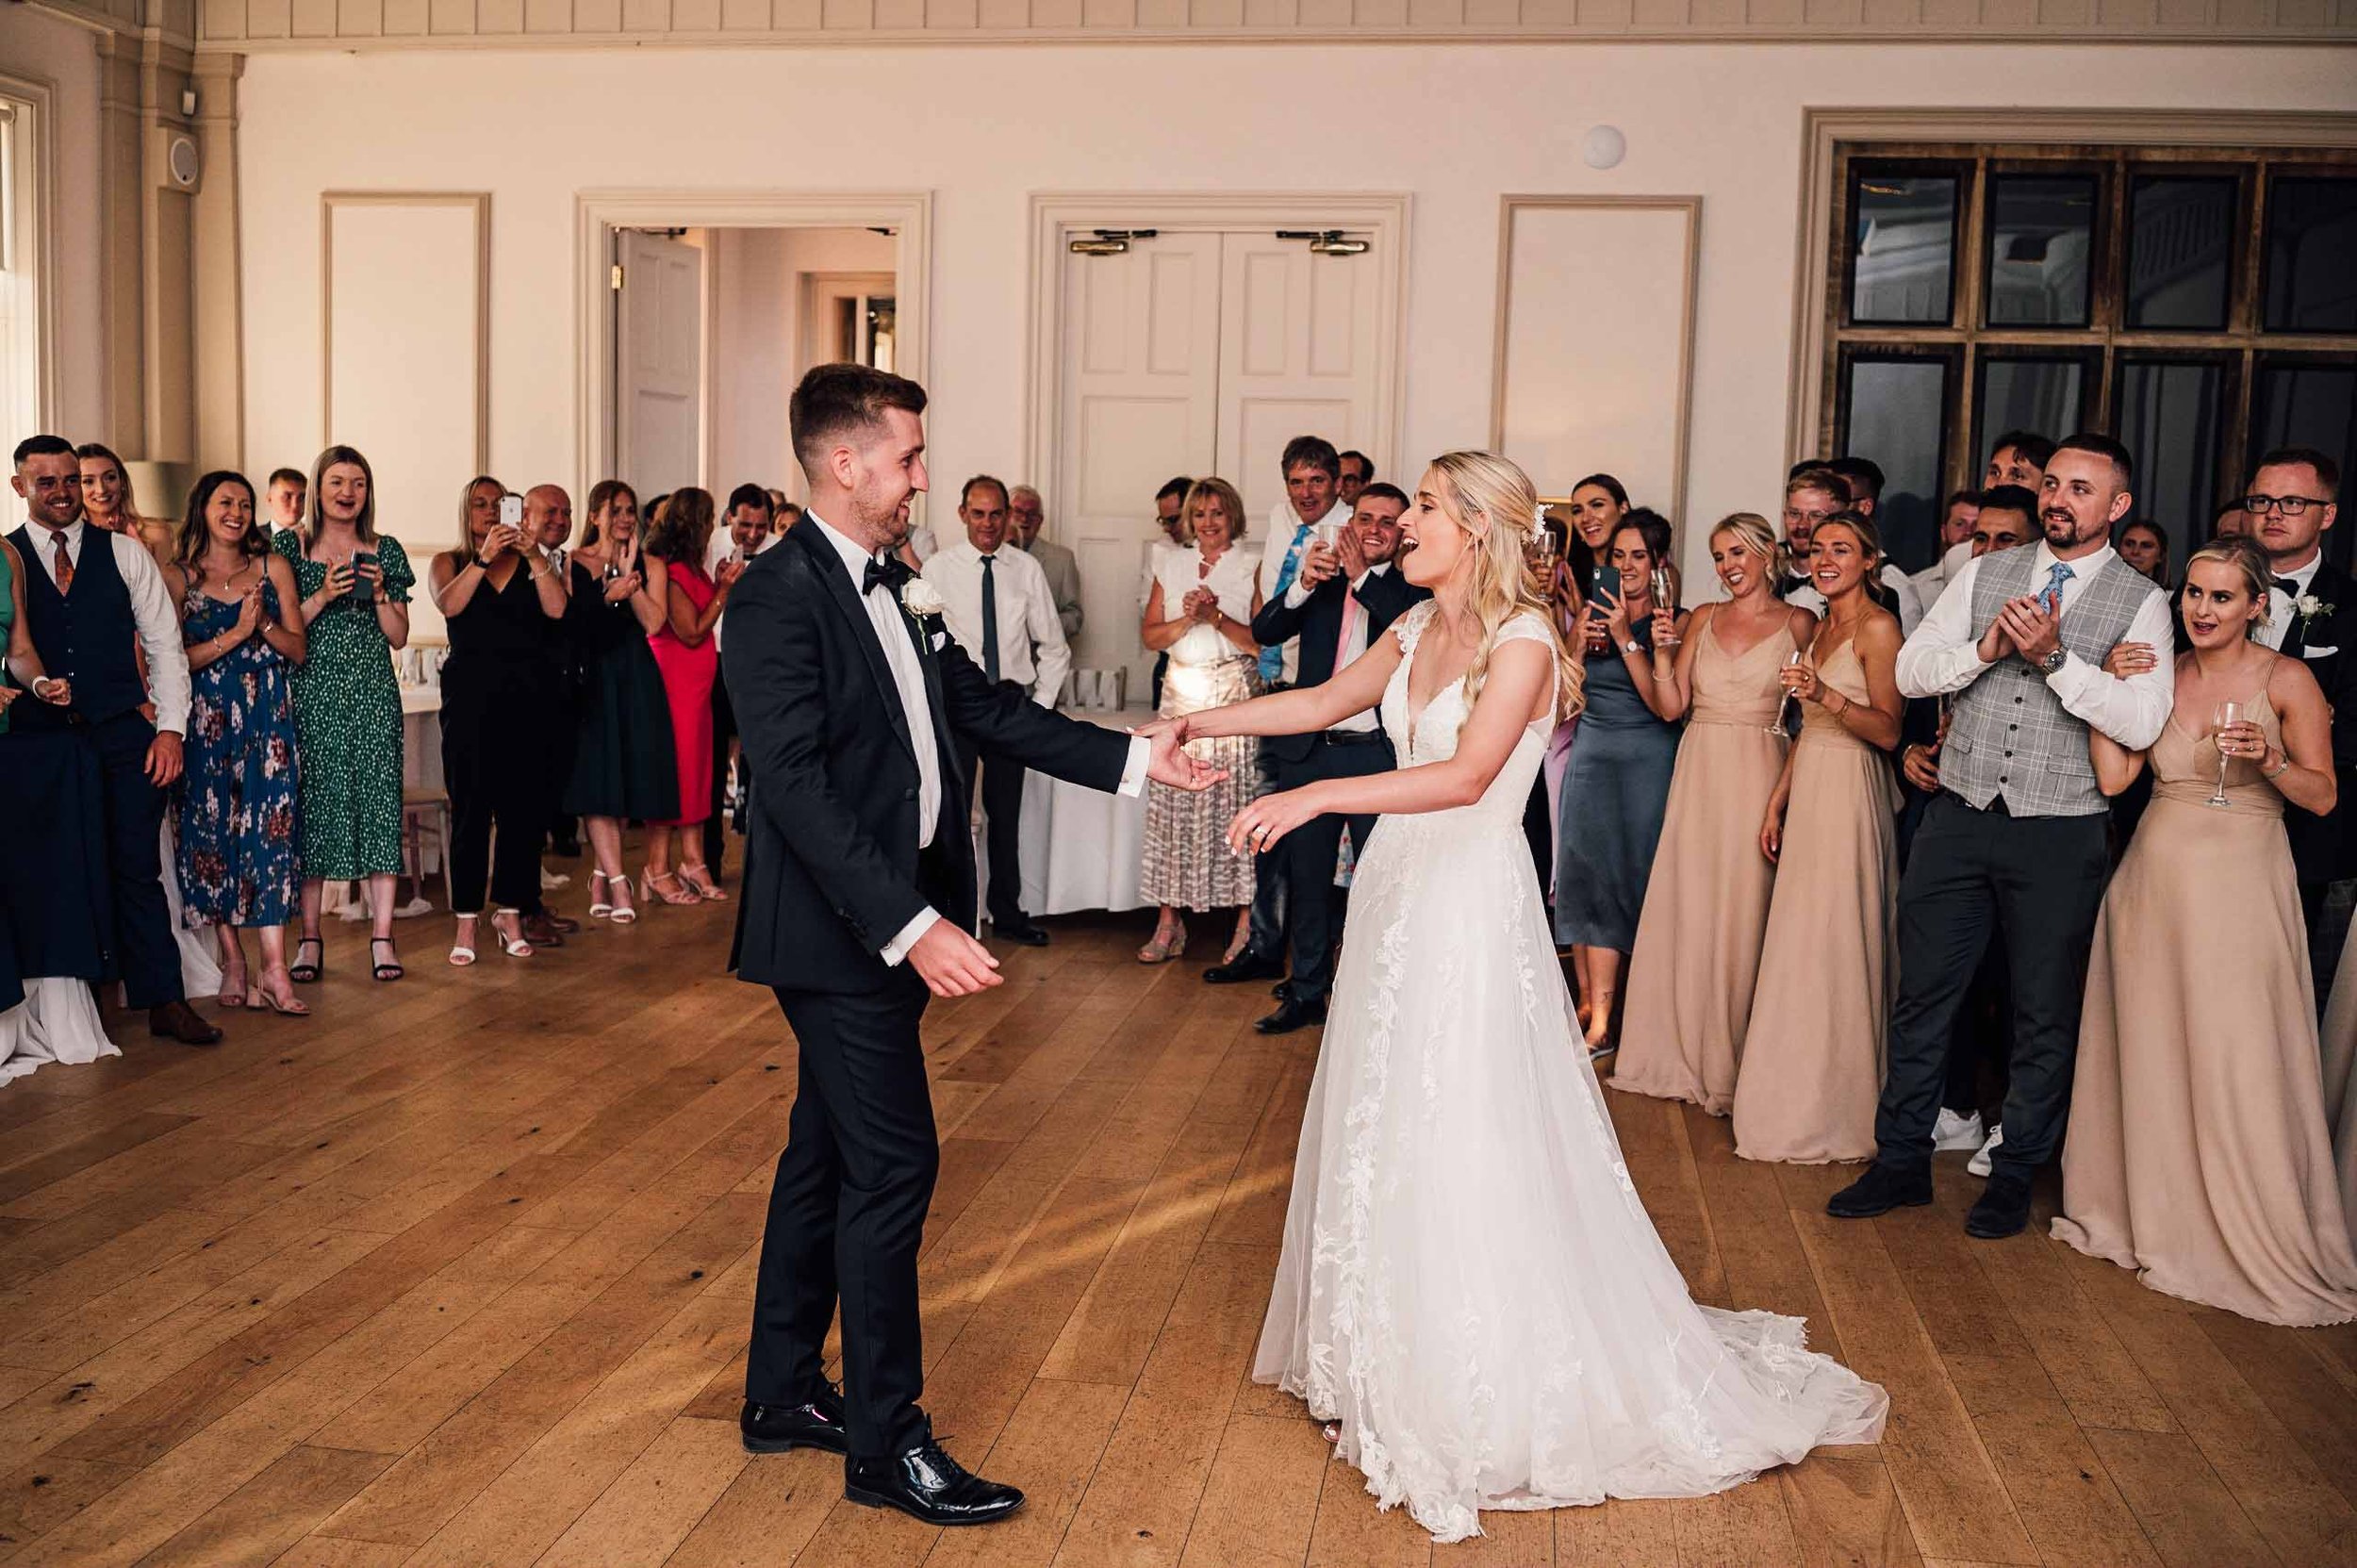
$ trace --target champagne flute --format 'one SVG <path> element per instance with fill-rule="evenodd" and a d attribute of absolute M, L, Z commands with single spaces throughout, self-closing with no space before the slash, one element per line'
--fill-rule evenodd
<path fill-rule="evenodd" d="M 1783 687 L 1780 683 L 1781 699 L 1778 704 L 1775 720 L 1767 727 L 1767 733 L 1779 738 L 1789 739 L 1791 734 L 1784 717 L 1788 705 L 1794 700 L 1788 688 Z M 1805 652 L 1796 647 L 1786 657 L 1783 668 L 1788 670 L 1805 668 L 1806 661 Z"/>
<path fill-rule="evenodd" d="M 2232 803 L 2225 792 L 2225 784 L 2230 759 L 2221 745 L 2217 745 L 2227 728 L 2233 726 L 2243 717 L 2242 704 L 2233 700 L 2218 702 L 2214 712 L 2213 737 L 2218 752 L 2218 766 L 2216 787 L 2204 803 L 2216 807 L 2228 807 Z"/>
<path fill-rule="evenodd" d="M 1662 640 L 1662 645 L 1674 647 L 1683 640 L 1674 633 L 1677 609 L 1674 579 L 1667 568 L 1656 566 L 1651 574 L 1650 587 L 1656 616 L 1668 616 L 1672 630 L 1671 635 Z"/>

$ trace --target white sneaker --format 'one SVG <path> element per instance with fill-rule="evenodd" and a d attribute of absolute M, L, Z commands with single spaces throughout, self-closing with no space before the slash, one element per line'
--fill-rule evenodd
<path fill-rule="evenodd" d="M 540 886 L 543 891 L 556 890 L 569 885 L 572 879 L 569 873 L 552 873 L 543 867 L 540 872 Z"/>
<path fill-rule="evenodd" d="M 1977 1111 L 1961 1114 L 1944 1107 L 1939 1111 L 1935 1130 L 1935 1147 L 1937 1151 L 1975 1150 L 1979 1148 L 1986 1137 L 1980 1114 Z"/>
<path fill-rule="evenodd" d="M 421 896 L 413 896 L 409 901 L 392 910 L 393 917 L 397 919 L 417 917 L 434 913 L 435 906 L 426 899 Z"/>
<path fill-rule="evenodd" d="M 1966 1168 L 1970 1175 L 1985 1178 L 1990 1176 L 1993 1168 L 1992 1153 L 2003 1142 L 2002 1125 L 1990 1127 L 1988 1139 L 1968 1161 Z"/>

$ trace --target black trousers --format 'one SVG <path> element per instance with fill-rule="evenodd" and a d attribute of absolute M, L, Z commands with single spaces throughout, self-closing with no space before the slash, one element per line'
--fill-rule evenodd
<path fill-rule="evenodd" d="M 1278 963 L 1285 959 L 1289 900 L 1288 870 L 1292 855 L 1281 843 L 1275 849 L 1255 853 L 1255 890 L 1248 916 L 1247 951 L 1253 956 Z M 1263 781 L 1274 788 L 1278 769 L 1274 754 L 1264 743 L 1259 753 Z M 1280 685 L 1272 690 L 1288 689 Z"/>
<path fill-rule="evenodd" d="M 163 888 L 159 838 L 166 796 L 145 777 L 146 753 L 157 732 L 143 716 L 135 710 L 88 727 L 100 762 L 111 912 L 112 966 L 124 984 L 126 1004 L 135 1009 L 155 1007 L 184 999 L 179 956 Z"/>
<path fill-rule="evenodd" d="M 717 877 L 725 858 L 727 825 L 725 808 L 730 744 L 738 733 L 724 676 L 717 671 L 712 691 L 713 729 L 710 812 L 702 827 L 703 859 Z"/>
<path fill-rule="evenodd" d="M 1890 1022 L 1887 1074 L 1875 1126 L 1881 1162 L 1904 1170 L 1927 1166 L 1959 1010 L 1995 927 L 2003 933 L 2013 992 L 2013 1037 L 2003 1120 L 2006 1139 L 1994 1157 L 1996 1172 L 2026 1178 L 2052 1155 L 2063 1130 L 2075 1056 L 2084 979 L 2093 925 L 2108 872 L 2106 817 L 2013 817 L 1999 808 L 1978 812 L 1953 795 L 1942 795 L 1926 809 L 1897 900 L 1900 988 Z"/>
<path fill-rule="evenodd" d="M 452 692 L 446 680 L 441 723 L 445 785 L 451 803 L 450 870 L 454 914 L 484 913 L 486 881 L 496 907 L 530 912 L 540 909 L 540 853 L 552 805 L 547 789 L 546 692 Z"/>
<path fill-rule="evenodd" d="M 1355 853 L 1361 855 L 1377 818 L 1371 814 L 1322 815 L 1292 833 L 1270 854 L 1282 857 L 1287 889 L 1292 998 L 1304 1003 L 1324 999 L 1330 992 L 1335 949 L 1339 942 L 1346 905 L 1344 893 L 1333 884 L 1343 827 L 1350 829 Z M 1390 747 L 1380 743 L 1379 732 L 1362 743 L 1334 745 L 1321 740 L 1304 760 L 1278 762 L 1277 783 L 1279 789 L 1294 789 L 1323 779 L 1362 776 L 1390 770 L 1393 763 Z"/>
<path fill-rule="evenodd" d="M 786 1146 L 777 1164 L 758 1271 L 747 1379 L 747 1400 L 777 1406 L 800 1402 L 822 1378 L 821 1348 L 840 1298 L 848 1441 L 853 1457 L 881 1458 L 907 1449 L 924 1431 L 917 1262 L 923 1224 L 938 1170 L 939 1148 L 917 1030 L 928 993 L 903 966 L 885 991 L 847 996 L 777 990 L 778 999 L 798 1042 L 799 1079 Z"/>
<path fill-rule="evenodd" d="M 993 924 L 1022 925 L 1028 920 L 1021 907 L 1021 871 L 1019 856 L 1019 828 L 1026 770 L 1022 765 L 994 752 L 979 751 L 960 737 L 959 760 L 968 782 L 966 815 L 970 819 L 974 791 L 979 789 L 984 814 L 989 877 L 983 904 Z"/>

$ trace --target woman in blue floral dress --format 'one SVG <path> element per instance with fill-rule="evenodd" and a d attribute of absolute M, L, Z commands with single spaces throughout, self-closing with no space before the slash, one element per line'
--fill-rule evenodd
<path fill-rule="evenodd" d="M 177 817 L 177 871 L 187 924 L 218 927 L 223 975 L 221 1004 L 302 1015 L 286 958 L 285 927 L 300 909 L 298 753 L 291 676 L 306 653 L 292 564 L 271 552 L 268 531 L 257 523 L 253 487 L 237 472 L 207 473 L 193 488 L 167 578 L 179 602 L 192 679 L 192 696 Z M 251 986 L 239 928 L 258 929 L 263 968 Z"/>

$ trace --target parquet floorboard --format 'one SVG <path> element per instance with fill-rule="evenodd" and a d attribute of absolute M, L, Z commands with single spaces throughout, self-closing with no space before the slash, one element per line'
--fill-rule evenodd
<path fill-rule="evenodd" d="M 547 1565 L 555 1568 L 1171 1568 L 1658 1565 L 2251 1564 L 2357 1562 L 2357 1330 L 2279 1331 L 2171 1300 L 2033 1232 L 1993 1246 L 1960 1232 L 1974 1184 L 1943 1156 L 1937 1205 L 1846 1228 L 1820 1213 L 1839 1168 L 1761 1167 L 1735 1158 L 1725 1125 L 1692 1109 L 1607 1094 L 1632 1174 L 1700 1299 L 1805 1314 L 1813 1341 L 1889 1385 L 1895 1418 L 1879 1447 L 1833 1451 L 1717 1497 L 1490 1517 L 1486 1537 L 1440 1548 L 1334 1461 L 1297 1402 L 1250 1379 L 1317 1037 L 1254 1033 L 1265 991 L 1201 985 L 1203 963 L 1134 965 L 1143 916 L 1060 919 L 1051 948 L 1003 951 L 1004 986 L 931 1010 L 925 1039 L 945 1152 L 923 1256 L 930 1409 L 962 1458 L 1030 1492 L 1026 1513 L 996 1530 L 941 1533 L 842 1502 L 838 1462 L 815 1453 L 749 1458 L 733 1431 L 761 1220 L 796 1081 L 793 1045 L 770 997 L 718 975 L 732 908 L 651 909 L 635 929 L 598 926 L 529 964 L 440 965 L 438 922 L 404 923 L 408 982 L 371 984 L 358 932 L 338 927 L 309 1021 L 238 1014 L 223 1048 L 190 1052 L 122 1027 L 124 1058 L 0 1086 L 0 1564 Z"/>

